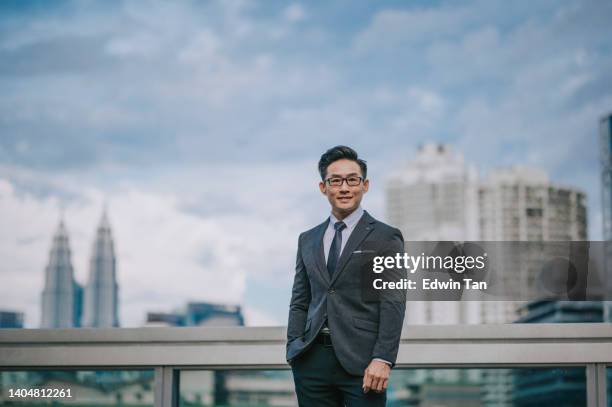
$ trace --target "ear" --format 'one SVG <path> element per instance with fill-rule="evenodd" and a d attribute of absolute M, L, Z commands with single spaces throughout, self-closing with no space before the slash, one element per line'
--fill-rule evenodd
<path fill-rule="evenodd" d="M 320 182 L 319 183 L 319 188 L 321 193 L 325 195 L 326 195 L 326 183 L 322 181 Z"/>
<path fill-rule="evenodd" d="M 367 179 L 363 181 L 363 190 L 365 194 L 368 191 L 369 187 L 369 179 Z"/>

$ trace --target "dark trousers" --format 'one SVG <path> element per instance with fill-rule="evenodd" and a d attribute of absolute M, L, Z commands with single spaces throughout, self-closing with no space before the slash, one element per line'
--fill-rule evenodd
<path fill-rule="evenodd" d="M 351 375 L 345 371 L 337 359 L 332 346 L 315 343 L 303 354 L 299 356 L 292 364 L 292 368 L 296 391 L 300 407 L 359 407 L 363 406 L 374 407 L 384 407 L 386 403 L 386 392 L 378 393 L 371 390 L 365 395 L 362 389 L 363 377 Z"/>

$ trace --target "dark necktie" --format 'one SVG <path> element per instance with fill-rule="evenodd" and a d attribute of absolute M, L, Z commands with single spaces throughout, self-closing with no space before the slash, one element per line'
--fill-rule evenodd
<path fill-rule="evenodd" d="M 327 267 L 330 277 L 330 279 L 333 278 L 337 265 L 340 255 L 342 244 L 342 231 L 346 226 L 345 222 L 339 221 L 334 224 L 335 233 L 330 249 L 328 256 Z"/>

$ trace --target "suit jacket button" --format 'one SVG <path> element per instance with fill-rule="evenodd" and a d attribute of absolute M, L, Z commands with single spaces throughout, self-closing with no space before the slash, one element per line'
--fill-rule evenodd
<path fill-rule="evenodd" d="M 335 293 L 335 289 L 331 289 L 327 292 L 330 294 L 334 294 Z"/>

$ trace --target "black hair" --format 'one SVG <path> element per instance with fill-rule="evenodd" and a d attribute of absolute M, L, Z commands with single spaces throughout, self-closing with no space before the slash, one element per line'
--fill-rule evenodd
<path fill-rule="evenodd" d="M 367 165 L 365 160 L 359 158 L 357 152 L 351 148 L 347 146 L 338 145 L 327 150 L 321 157 L 318 164 L 318 169 L 322 179 L 325 180 L 325 178 L 328 166 L 334 162 L 343 159 L 347 159 L 356 162 L 360 167 L 362 175 L 365 181 L 367 174 Z"/>

